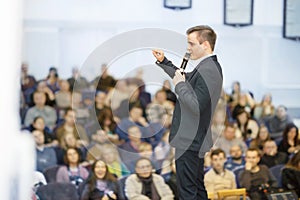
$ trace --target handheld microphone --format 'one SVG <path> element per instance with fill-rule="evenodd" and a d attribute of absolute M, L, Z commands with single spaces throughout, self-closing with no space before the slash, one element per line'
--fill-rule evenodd
<path fill-rule="evenodd" d="M 183 74 L 187 64 L 191 54 L 192 53 L 186 52 L 184 56 L 183 60 L 181 64 L 180 70 L 182 74 Z"/>

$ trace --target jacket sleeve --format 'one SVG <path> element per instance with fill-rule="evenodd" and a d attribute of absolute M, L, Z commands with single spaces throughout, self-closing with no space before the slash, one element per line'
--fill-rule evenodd
<path fill-rule="evenodd" d="M 69 176 L 67 170 L 68 169 L 64 166 L 61 166 L 58 170 L 57 174 L 56 179 L 57 182 L 66 183 L 70 182 Z"/>
<path fill-rule="evenodd" d="M 182 82 L 178 83 L 175 87 L 175 91 L 178 95 L 178 99 L 182 104 L 186 106 L 190 109 L 192 113 L 199 115 L 200 111 L 207 107 L 209 105 L 210 99 L 210 95 L 206 85 L 203 79 L 199 78 L 196 83 L 195 88 L 192 88 L 190 84 L 187 82 Z"/>
<path fill-rule="evenodd" d="M 156 61 L 156 64 L 159 66 L 172 78 L 174 77 L 175 73 L 178 68 L 170 61 L 165 57 L 163 61 L 161 62 Z"/>
<path fill-rule="evenodd" d="M 241 187 L 245 187 L 247 191 L 249 191 L 251 187 L 251 172 L 247 170 L 245 170 L 240 174 L 239 178 L 239 182 Z"/>
<path fill-rule="evenodd" d="M 165 183 L 163 178 L 162 177 L 158 175 L 157 177 L 156 175 L 155 181 L 156 179 L 156 183 L 155 184 L 161 198 L 161 200 L 173 200 L 174 198 L 173 192 L 172 191 L 169 186 Z"/>
<path fill-rule="evenodd" d="M 136 175 L 132 175 L 128 177 L 125 183 L 125 193 L 128 199 L 133 200 L 151 200 L 146 196 L 141 194 L 141 191 L 138 191 L 136 187 L 138 183 L 137 182 L 135 176 Z"/>

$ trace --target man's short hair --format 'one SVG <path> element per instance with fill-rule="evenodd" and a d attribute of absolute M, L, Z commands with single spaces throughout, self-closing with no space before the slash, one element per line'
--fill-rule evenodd
<path fill-rule="evenodd" d="M 258 156 L 261 157 L 261 154 L 260 149 L 259 149 L 256 147 L 251 147 L 247 149 L 246 153 L 250 151 L 256 151 Z"/>
<path fill-rule="evenodd" d="M 200 26 L 195 26 L 190 28 L 186 31 L 186 35 L 187 33 L 188 35 L 194 32 L 197 32 L 198 34 L 198 40 L 201 44 L 201 42 L 208 41 L 213 52 L 214 49 L 217 36 L 214 30 L 210 27 L 206 25 L 198 25 Z"/>
<path fill-rule="evenodd" d="M 224 156 L 224 158 L 226 158 L 226 154 L 225 151 L 219 148 L 214 150 L 211 152 L 211 159 L 214 155 L 218 155 L 222 153 Z"/>

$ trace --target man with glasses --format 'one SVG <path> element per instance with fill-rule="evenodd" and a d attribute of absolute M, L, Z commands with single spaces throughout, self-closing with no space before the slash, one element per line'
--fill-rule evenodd
<path fill-rule="evenodd" d="M 178 95 L 174 111 L 169 140 L 171 145 L 176 148 L 176 165 L 178 190 L 180 199 L 199 200 L 207 200 L 207 193 L 205 189 L 203 180 L 204 174 L 203 170 L 204 156 L 209 151 L 213 144 L 210 125 L 214 112 L 217 103 L 221 93 L 223 79 L 221 66 L 213 52 L 216 40 L 216 34 L 212 28 L 208 26 L 196 26 L 187 30 L 187 49 L 190 54 L 190 58 L 196 61 L 197 65 L 191 72 L 183 73 L 164 56 L 164 52 L 156 49 L 152 51 L 153 55 L 157 59 L 156 64 L 160 66 L 173 80 L 175 87 L 175 93 Z"/>
<path fill-rule="evenodd" d="M 141 158 L 137 160 L 135 167 L 136 174 L 133 174 L 128 177 L 125 183 L 125 192 L 128 199 L 135 200 L 148 200 L 152 199 L 154 200 L 158 199 L 165 200 L 173 200 L 174 198 L 173 194 L 169 186 L 165 183 L 163 178 L 159 175 L 153 173 L 153 168 L 151 162 L 148 158 Z"/>

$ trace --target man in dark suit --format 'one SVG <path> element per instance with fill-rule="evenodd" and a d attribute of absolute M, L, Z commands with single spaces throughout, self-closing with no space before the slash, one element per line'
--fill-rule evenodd
<path fill-rule="evenodd" d="M 190 54 L 190 58 L 198 62 L 197 66 L 190 72 L 182 74 L 180 70 L 169 61 L 164 55 L 163 50 L 153 50 L 153 54 L 157 60 L 156 64 L 160 66 L 173 80 L 176 94 L 178 95 L 174 111 L 170 135 L 169 139 L 171 144 L 176 150 L 176 161 L 177 181 L 180 199 L 199 200 L 203 200 L 207 199 L 207 194 L 204 185 L 203 179 L 204 175 L 203 170 L 203 166 L 205 153 L 209 151 L 212 146 L 212 137 L 210 128 L 211 122 L 215 108 L 221 93 L 222 85 L 222 70 L 216 56 L 212 54 L 214 49 L 216 38 L 216 34 L 213 29 L 208 26 L 196 26 L 187 30 L 187 34 L 188 50 Z"/>

